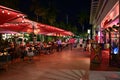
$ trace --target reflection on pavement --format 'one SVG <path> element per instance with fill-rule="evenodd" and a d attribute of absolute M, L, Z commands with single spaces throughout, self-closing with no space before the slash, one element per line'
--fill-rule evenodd
<path fill-rule="evenodd" d="M 90 71 L 89 76 L 89 80 L 120 80 L 120 72 L 110 71 Z"/>

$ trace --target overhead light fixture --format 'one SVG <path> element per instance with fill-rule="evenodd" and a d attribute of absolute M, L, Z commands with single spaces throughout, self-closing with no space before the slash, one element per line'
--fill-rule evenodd
<path fill-rule="evenodd" d="M 89 28 L 87 32 L 88 32 L 89 35 L 90 33 L 90 29 Z"/>

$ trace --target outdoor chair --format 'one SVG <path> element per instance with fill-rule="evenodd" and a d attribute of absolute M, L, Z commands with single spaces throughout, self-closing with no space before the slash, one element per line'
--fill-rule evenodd
<path fill-rule="evenodd" d="M 11 59 L 10 55 L 4 55 L 0 56 L 0 69 L 5 69 L 7 72 L 8 69 L 9 61 L 11 61 Z"/>

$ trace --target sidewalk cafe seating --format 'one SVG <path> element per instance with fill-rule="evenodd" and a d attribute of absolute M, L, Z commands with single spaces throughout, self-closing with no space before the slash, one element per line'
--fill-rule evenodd
<path fill-rule="evenodd" d="M 43 48 L 45 54 L 50 54 L 51 52 L 51 45 L 44 45 Z"/>

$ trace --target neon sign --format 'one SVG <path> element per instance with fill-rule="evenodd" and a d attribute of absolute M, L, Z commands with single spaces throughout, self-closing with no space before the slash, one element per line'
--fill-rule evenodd
<path fill-rule="evenodd" d="M 118 50 L 118 46 L 117 48 L 114 48 L 113 52 L 115 53 L 113 54 L 118 54 L 119 48 Z"/>

